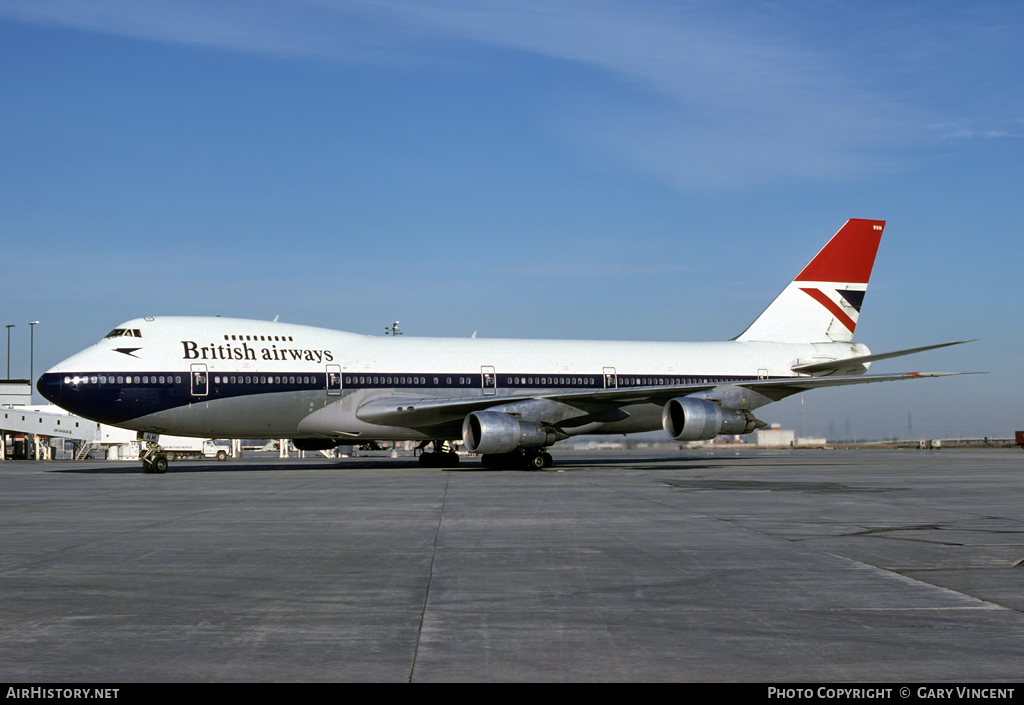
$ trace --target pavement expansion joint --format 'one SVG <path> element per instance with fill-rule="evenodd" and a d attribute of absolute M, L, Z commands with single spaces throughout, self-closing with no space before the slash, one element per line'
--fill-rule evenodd
<path fill-rule="evenodd" d="M 414 676 L 419 648 L 430 594 L 430 590 L 433 580 L 434 564 L 437 553 L 437 544 L 443 519 L 446 499 L 451 477 L 451 472 L 447 472 L 439 516 L 432 547 L 431 559 L 428 573 L 427 584 L 424 594 L 424 598 L 417 629 L 415 645 L 413 651 L 412 660 L 407 681 L 412 682 Z"/>

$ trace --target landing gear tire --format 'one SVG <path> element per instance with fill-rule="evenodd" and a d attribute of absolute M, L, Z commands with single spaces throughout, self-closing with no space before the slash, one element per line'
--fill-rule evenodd
<path fill-rule="evenodd" d="M 533 471 L 544 469 L 547 465 L 543 453 L 531 450 L 524 453 L 525 468 Z"/>
<path fill-rule="evenodd" d="M 484 467 L 498 469 L 513 469 L 540 470 L 553 466 L 553 457 L 547 452 L 534 449 L 523 451 L 515 451 L 510 453 L 492 454 L 485 454 L 481 456 L 481 463 Z"/>
<path fill-rule="evenodd" d="M 162 454 L 153 454 L 143 458 L 143 469 L 145 473 L 152 474 L 162 474 L 166 473 L 169 464 L 166 456 Z"/>

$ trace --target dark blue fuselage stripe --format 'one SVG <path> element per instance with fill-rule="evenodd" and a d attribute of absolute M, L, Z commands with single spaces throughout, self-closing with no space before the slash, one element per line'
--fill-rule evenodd
<path fill-rule="evenodd" d="M 175 371 L 171 372 L 94 373 L 76 375 L 48 373 L 41 376 L 37 386 L 44 397 L 70 411 L 92 419 L 114 424 L 154 413 L 195 403 L 263 394 L 306 391 L 339 393 L 343 390 L 376 389 L 462 389 L 479 394 L 483 391 L 483 374 L 343 373 L 340 389 L 332 382 L 331 389 L 327 390 L 328 373 L 232 373 L 206 372 L 206 394 L 193 394 L 192 377 L 195 372 Z M 496 375 L 496 389 L 556 393 L 560 390 L 600 390 L 606 388 L 604 374 L 578 375 L 525 373 L 500 373 Z M 758 380 L 757 376 L 738 376 L 635 374 L 608 375 L 608 387 L 621 389 L 698 384 L 725 384 Z"/>

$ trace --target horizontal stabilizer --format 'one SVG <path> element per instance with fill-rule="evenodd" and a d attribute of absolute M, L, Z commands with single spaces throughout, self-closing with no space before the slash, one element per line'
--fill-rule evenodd
<path fill-rule="evenodd" d="M 859 375 L 836 377 L 815 377 L 781 378 L 740 383 L 736 385 L 756 391 L 767 391 L 771 389 L 784 389 L 793 393 L 820 388 L 871 383 L 975 374 L 987 374 L 984 372 L 913 372 L 905 373 L 870 375 Z"/>
<path fill-rule="evenodd" d="M 791 368 L 795 373 L 811 374 L 848 368 L 855 365 L 904 356 L 935 349 L 972 342 L 978 339 L 970 339 L 891 352 L 847 358 L 817 363 L 798 365 Z"/>

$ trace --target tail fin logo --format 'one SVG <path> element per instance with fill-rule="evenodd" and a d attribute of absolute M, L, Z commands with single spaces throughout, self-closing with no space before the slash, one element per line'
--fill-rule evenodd
<path fill-rule="evenodd" d="M 801 287 L 801 290 L 817 301 L 823 306 L 843 325 L 853 334 L 856 326 L 856 320 L 849 315 L 821 289 L 815 288 L 807 288 Z M 854 292 L 837 290 L 837 292 L 844 301 L 849 301 L 843 293 L 856 293 L 860 295 L 860 299 L 862 302 L 864 292 Z M 858 314 L 860 305 L 856 306 L 850 305 Z"/>

